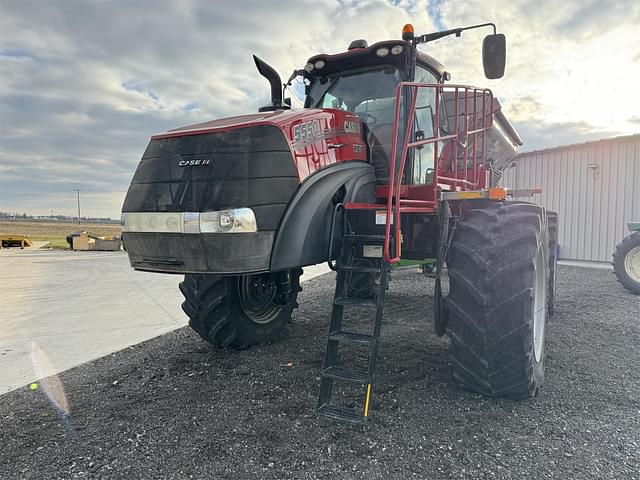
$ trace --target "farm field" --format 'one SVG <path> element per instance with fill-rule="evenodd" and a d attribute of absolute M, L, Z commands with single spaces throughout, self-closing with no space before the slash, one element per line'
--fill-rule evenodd
<path fill-rule="evenodd" d="M 85 230 L 95 235 L 99 236 L 120 235 L 122 227 L 118 224 L 105 224 L 83 223 L 82 224 L 63 222 L 52 222 L 9 220 L 4 220 L 0 222 L 0 235 L 4 234 L 27 235 L 34 241 L 46 241 L 50 242 L 47 247 L 64 249 L 68 247 L 65 237 L 69 234 L 79 230 Z"/>

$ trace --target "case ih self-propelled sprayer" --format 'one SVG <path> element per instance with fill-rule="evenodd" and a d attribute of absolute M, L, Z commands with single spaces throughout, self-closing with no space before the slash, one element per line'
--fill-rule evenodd
<path fill-rule="evenodd" d="M 497 186 L 502 169 L 511 162 L 521 141 L 489 89 L 444 83 L 451 77 L 439 62 L 417 49 L 419 45 L 474 28 L 493 27 L 493 34 L 485 37 L 482 50 L 485 75 L 491 79 L 503 77 L 505 62 L 505 37 L 491 23 L 416 36 L 411 25 L 404 26 L 401 39 L 370 44 L 363 40 L 353 41 L 345 53 L 313 55 L 302 69 L 294 71 L 287 85 L 297 77 L 306 90 L 304 108 L 292 112 L 276 71 L 255 56 L 257 68 L 271 83 L 271 104 L 260 109 L 260 113 L 206 122 L 153 136 L 134 175 L 123 208 L 123 240 L 134 269 L 186 275 L 180 286 L 191 327 L 205 340 L 221 348 L 240 348 L 281 338 L 296 305 L 301 267 L 326 262 L 337 270 L 335 295 L 321 379 L 318 412 L 333 418 L 357 423 L 367 417 L 375 383 L 380 332 L 389 270 L 403 260 L 425 265 L 435 273 L 434 310 L 435 332 L 448 335 L 450 364 L 454 378 L 467 388 L 487 395 L 523 399 L 536 395 L 543 382 L 546 317 L 553 307 L 557 217 L 537 205 L 506 201 L 510 192 Z M 370 308 L 372 320 L 366 333 L 348 324 L 344 312 L 356 308 Z M 349 408 L 335 399 L 350 384 L 358 388 L 358 408 Z M 366 365 L 359 369 L 343 361 L 351 349 L 366 349 Z M 443 296 L 440 279 L 446 264 L 449 280 L 449 295 Z M 514 197 L 534 193 L 519 191 Z"/>

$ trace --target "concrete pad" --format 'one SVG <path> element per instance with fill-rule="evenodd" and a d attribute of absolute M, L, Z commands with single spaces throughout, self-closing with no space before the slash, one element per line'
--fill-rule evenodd
<path fill-rule="evenodd" d="M 326 263 L 320 264 L 303 268 L 303 274 L 300 279 L 302 283 L 303 282 L 310 280 L 320 275 L 327 273 L 331 271 Z"/>
<path fill-rule="evenodd" d="M 24 251 L 25 250 L 37 250 L 45 247 L 51 243 L 48 241 L 32 241 L 32 246 L 30 247 L 25 247 Z"/>
<path fill-rule="evenodd" d="M 33 357 L 46 356 L 50 371 L 47 375 L 59 372 L 187 325 L 187 318 L 180 308 L 183 298 L 178 289 L 182 276 L 141 272 L 134 271 L 130 266 L 125 252 L 79 252 L 55 250 L 5 249 L 0 252 L 0 274 L 5 280 L 0 295 L 0 395 L 41 378 L 33 364 L 42 363 Z M 303 282 L 329 271 L 325 264 L 304 268 Z"/>
<path fill-rule="evenodd" d="M 579 260 L 559 260 L 558 263 L 559 265 L 576 267 L 585 268 L 589 268 L 607 270 L 613 270 L 613 267 L 611 263 L 607 262 L 582 261 Z"/>

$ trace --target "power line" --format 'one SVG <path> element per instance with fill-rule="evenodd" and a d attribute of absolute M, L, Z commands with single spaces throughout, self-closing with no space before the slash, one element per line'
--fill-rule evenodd
<path fill-rule="evenodd" d="M 78 219 L 78 224 L 81 224 L 80 202 L 80 189 L 75 189 L 73 190 L 77 192 L 77 201 Z"/>

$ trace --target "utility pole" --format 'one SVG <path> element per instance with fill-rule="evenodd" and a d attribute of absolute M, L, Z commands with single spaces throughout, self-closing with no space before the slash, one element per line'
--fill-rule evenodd
<path fill-rule="evenodd" d="M 77 201 L 78 219 L 78 224 L 81 224 L 80 204 L 80 189 L 74 189 L 75 192 L 77 192 Z"/>

